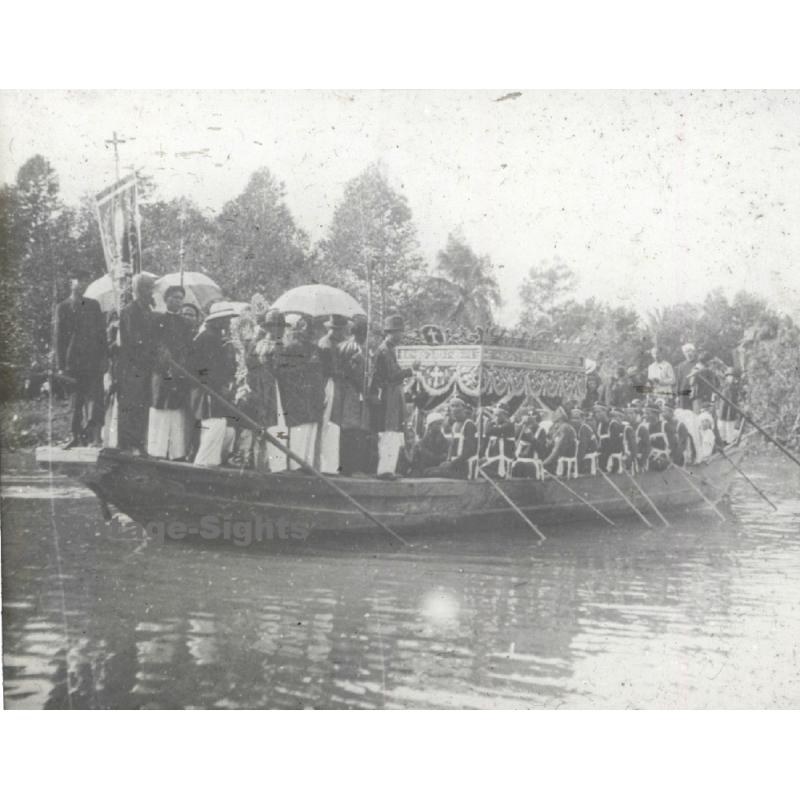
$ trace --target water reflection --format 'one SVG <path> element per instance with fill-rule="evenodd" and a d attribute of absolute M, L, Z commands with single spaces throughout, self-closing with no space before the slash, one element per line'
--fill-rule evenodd
<path fill-rule="evenodd" d="M 728 524 L 704 514 L 675 519 L 670 530 L 646 530 L 634 523 L 608 530 L 589 525 L 555 532 L 542 547 L 524 530 L 438 539 L 410 552 L 306 550 L 301 554 L 175 544 L 160 547 L 99 539 L 56 540 L 52 515 L 78 520 L 97 513 L 95 501 L 80 496 L 53 501 L 7 495 L 3 505 L 5 701 L 10 708 L 162 708 L 661 707 L 798 705 L 793 643 L 800 630 L 797 591 L 800 584 L 800 549 L 795 538 L 800 518 L 799 481 L 770 461 L 757 466 L 780 511 L 772 515 L 744 484 L 737 484 Z"/>

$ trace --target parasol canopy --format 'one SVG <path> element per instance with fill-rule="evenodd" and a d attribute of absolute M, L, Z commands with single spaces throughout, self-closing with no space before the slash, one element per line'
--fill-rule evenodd
<path fill-rule="evenodd" d="M 224 296 L 219 286 L 210 277 L 198 272 L 183 272 L 183 286 L 186 292 L 184 302 L 195 304 L 205 315 L 210 304 L 222 300 Z M 157 311 L 164 311 L 166 307 L 163 296 L 164 291 L 171 286 L 181 285 L 181 272 L 174 272 L 163 276 L 157 279 L 154 293 L 155 307 Z"/>
<path fill-rule="evenodd" d="M 285 313 L 298 313 L 316 317 L 326 316 L 335 314 L 351 318 L 357 315 L 366 316 L 366 312 L 354 298 L 342 290 L 329 286 L 317 284 L 312 284 L 293 288 L 281 296 L 271 306 Z"/>
<path fill-rule="evenodd" d="M 87 288 L 84 296 L 98 301 L 104 314 L 116 308 L 111 274 L 105 274 L 100 278 L 92 282 Z M 157 276 L 148 272 L 142 273 L 149 275 L 156 280 Z"/>

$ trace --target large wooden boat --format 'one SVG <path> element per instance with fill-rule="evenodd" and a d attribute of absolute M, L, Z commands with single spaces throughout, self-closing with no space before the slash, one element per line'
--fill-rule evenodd
<path fill-rule="evenodd" d="M 274 526 L 283 518 L 289 525 L 314 532 L 364 532 L 377 527 L 346 500 L 315 477 L 298 472 L 274 474 L 228 468 L 208 468 L 151 458 L 132 456 L 113 450 L 65 450 L 43 447 L 36 451 L 39 464 L 79 479 L 95 493 L 104 505 L 112 506 L 142 524 L 179 521 L 199 532 L 205 517 L 238 521 L 270 520 Z M 705 464 L 689 467 L 686 474 L 673 467 L 661 472 L 645 472 L 636 476 L 637 487 L 627 474 L 613 474 L 608 481 L 599 475 L 581 477 L 560 483 L 553 479 L 505 479 L 496 482 L 534 524 L 545 526 L 591 519 L 608 526 L 590 507 L 564 487 L 568 487 L 613 520 L 635 514 L 628 500 L 657 526 L 658 520 L 642 492 L 646 493 L 664 515 L 705 503 L 701 493 L 715 503 L 728 491 L 743 450 L 734 446 Z M 390 529 L 403 534 L 429 535 L 453 525 L 496 531 L 522 522 L 489 481 L 425 478 L 388 481 L 342 477 L 332 479 Z M 621 497 L 611 483 L 626 496 Z"/>

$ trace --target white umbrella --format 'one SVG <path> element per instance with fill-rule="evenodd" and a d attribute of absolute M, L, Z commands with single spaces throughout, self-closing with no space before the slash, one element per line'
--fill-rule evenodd
<path fill-rule="evenodd" d="M 325 285 L 314 284 L 297 287 L 290 290 L 277 299 L 272 307 L 276 308 L 285 313 L 300 313 L 315 317 L 327 316 L 335 314 L 351 318 L 357 315 L 366 315 L 365 311 L 355 299 L 345 292 L 339 289 Z"/>
<path fill-rule="evenodd" d="M 210 277 L 198 272 L 183 272 L 183 287 L 186 293 L 184 303 L 194 303 L 204 314 L 210 303 L 222 300 L 224 296 L 219 286 Z M 156 281 L 154 296 L 157 311 L 162 311 L 166 308 L 163 296 L 164 291 L 169 287 L 182 284 L 180 271 L 162 276 Z"/>
<path fill-rule="evenodd" d="M 105 274 L 100 278 L 92 282 L 87 288 L 84 296 L 98 301 L 103 312 L 107 313 L 116 308 L 114 291 L 110 274 Z M 158 277 L 151 273 L 146 272 L 142 274 L 150 275 L 154 280 Z"/>

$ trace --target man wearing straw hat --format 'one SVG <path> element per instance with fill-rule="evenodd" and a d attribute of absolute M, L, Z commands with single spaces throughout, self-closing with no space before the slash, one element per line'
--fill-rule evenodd
<path fill-rule="evenodd" d="M 385 338 L 376 351 L 374 368 L 371 385 L 372 391 L 378 398 L 378 405 L 376 409 L 375 429 L 379 433 L 377 477 L 386 479 L 396 477 L 395 473 L 400 450 L 404 446 L 405 406 L 403 384 L 406 379 L 412 377 L 419 365 L 416 361 L 411 368 L 402 369 L 396 359 L 395 348 L 402 338 L 404 323 L 402 316 L 394 315 L 386 319 L 383 328 Z"/>

